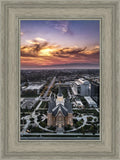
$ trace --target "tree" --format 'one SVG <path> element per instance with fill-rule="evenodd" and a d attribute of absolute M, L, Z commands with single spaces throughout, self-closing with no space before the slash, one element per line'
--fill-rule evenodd
<path fill-rule="evenodd" d="M 87 117 L 87 121 L 92 121 L 93 118 L 91 117 Z"/>
<path fill-rule="evenodd" d="M 44 128 L 48 125 L 47 124 L 44 120 L 42 123 L 42 121 L 38 124 Z"/>
<path fill-rule="evenodd" d="M 56 127 L 55 126 L 51 126 L 47 128 L 54 131 L 56 130 Z"/>
<path fill-rule="evenodd" d="M 30 118 L 30 120 L 33 124 L 34 121 L 34 118 Z"/>
<path fill-rule="evenodd" d="M 85 130 L 83 126 L 81 129 L 81 134 L 82 132 L 84 136 L 85 133 Z"/>
<path fill-rule="evenodd" d="M 66 125 L 65 128 L 65 130 L 68 130 L 72 129 L 71 125 Z"/>
<path fill-rule="evenodd" d="M 90 128 L 90 132 L 94 133 L 93 134 L 93 136 L 96 132 L 96 129 L 94 125 L 91 125 Z"/>

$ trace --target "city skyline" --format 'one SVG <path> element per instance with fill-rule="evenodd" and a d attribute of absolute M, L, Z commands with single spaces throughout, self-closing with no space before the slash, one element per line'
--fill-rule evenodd
<path fill-rule="evenodd" d="M 50 20 L 21 20 L 21 69 L 88 69 L 99 69 L 99 52 L 100 48 L 99 39 L 99 20 L 58 20 L 54 21 Z"/>

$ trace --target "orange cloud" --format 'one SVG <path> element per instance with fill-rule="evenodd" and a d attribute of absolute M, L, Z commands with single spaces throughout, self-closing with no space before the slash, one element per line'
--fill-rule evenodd
<path fill-rule="evenodd" d="M 53 45 L 41 38 L 35 38 L 37 39 L 27 41 L 30 43 L 27 45 L 21 46 L 21 65 L 34 65 L 38 66 L 53 65 L 61 64 L 74 63 L 99 63 L 99 46 L 96 46 L 92 49 L 88 49 L 87 47 L 83 48 L 75 47 L 69 47 L 63 48 L 57 45 Z"/>

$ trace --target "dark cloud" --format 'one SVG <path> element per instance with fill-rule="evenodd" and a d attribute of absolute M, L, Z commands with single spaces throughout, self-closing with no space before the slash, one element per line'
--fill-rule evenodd
<path fill-rule="evenodd" d="M 86 46 L 85 48 L 81 49 L 83 48 L 64 48 L 57 50 L 59 51 L 53 52 L 54 57 L 55 56 L 60 57 L 65 57 L 63 58 L 67 57 L 65 58 L 72 56 L 77 57 L 75 56 L 79 56 L 80 53 L 86 50 Z"/>
<path fill-rule="evenodd" d="M 21 47 L 21 56 L 24 57 L 38 57 L 38 52 L 48 46 L 48 42 L 40 42 L 36 40 L 32 40 L 31 43 L 33 44 L 29 45 L 25 45 Z"/>
<path fill-rule="evenodd" d="M 53 56 L 64 58 L 70 58 L 70 57 L 74 59 L 82 58 L 86 59 L 84 58 L 89 59 L 87 58 L 95 59 L 99 59 L 99 49 L 93 50 L 92 49 L 88 55 L 87 51 L 87 47 L 83 48 L 64 48 L 59 50 L 55 52 L 53 52 Z"/>

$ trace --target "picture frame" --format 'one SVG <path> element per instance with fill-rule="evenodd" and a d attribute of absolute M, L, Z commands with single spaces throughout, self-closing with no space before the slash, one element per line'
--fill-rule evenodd
<path fill-rule="evenodd" d="M 0 86 L 1 122 L 1 141 L 0 143 L 2 147 L 0 155 L 0 159 L 39 159 L 45 159 L 43 160 L 52 159 L 90 159 L 88 158 L 97 159 L 120 159 L 119 154 L 119 95 L 120 91 L 119 84 L 119 48 L 120 38 L 119 34 L 120 24 L 120 20 L 119 16 L 120 10 L 120 1 L 118 0 L 113 1 L 109 0 L 108 1 L 102 0 L 84 0 L 86 1 L 80 0 L 69 1 L 63 0 L 60 1 L 56 0 L 37 0 L 39 1 L 29 0 L 24 1 L 22 0 L 0 0 L 1 8 L 1 14 L 0 19 L 2 23 L 0 30 L 1 35 L 0 54 Z M 68 140 L 69 141 L 64 140 L 60 141 L 55 140 L 25 141 L 20 141 L 19 136 L 19 124 L 20 88 L 20 51 L 19 20 L 21 19 L 53 19 L 57 20 L 68 19 L 99 19 L 101 23 L 101 35 L 100 50 L 101 54 L 100 63 L 100 71 L 101 69 L 100 78 L 101 85 L 100 94 L 101 124 L 100 134 L 101 136 L 100 140 L 96 141 Z"/>

